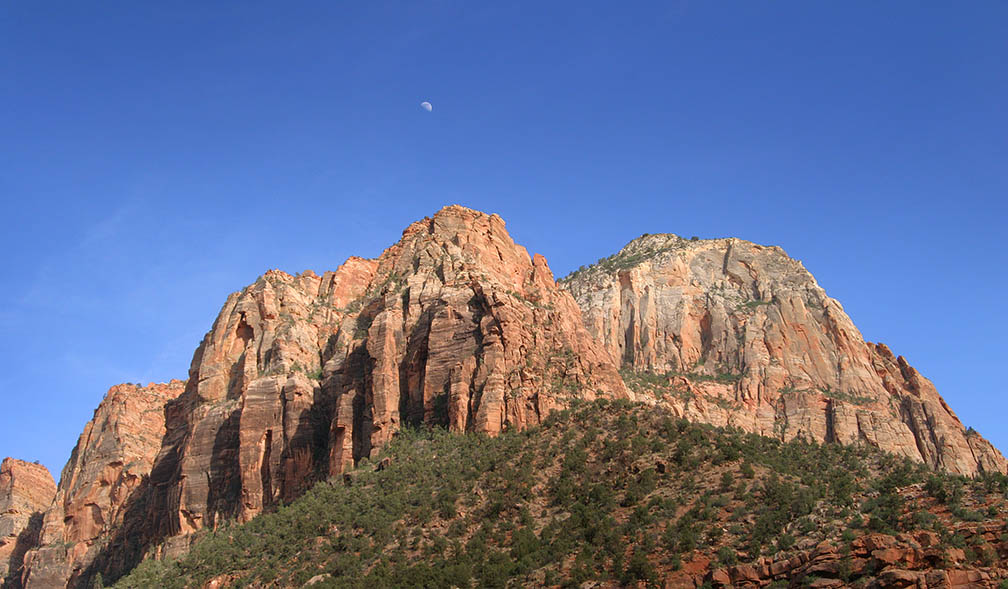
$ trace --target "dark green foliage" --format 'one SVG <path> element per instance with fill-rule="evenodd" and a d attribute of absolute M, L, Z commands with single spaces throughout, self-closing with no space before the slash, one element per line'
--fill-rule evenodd
<path fill-rule="evenodd" d="M 647 553 L 643 550 L 639 549 L 634 551 L 621 576 L 621 580 L 625 585 L 635 581 L 654 581 L 656 577 L 654 568 L 647 558 Z"/>
<path fill-rule="evenodd" d="M 948 493 L 943 478 L 936 474 L 931 474 L 927 479 L 925 485 L 925 491 L 931 496 L 941 503 L 945 504 L 948 500 Z"/>
<path fill-rule="evenodd" d="M 788 550 L 794 545 L 796 540 L 792 535 L 786 533 L 781 535 L 778 539 L 777 544 L 777 549 L 784 551 Z"/>
<path fill-rule="evenodd" d="M 600 400 L 553 413 L 540 427 L 490 438 L 473 434 L 451 434 L 439 428 L 404 429 L 376 458 L 391 459 L 380 472 L 367 460 L 354 469 L 352 487 L 337 481 L 320 483 L 299 499 L 242 525 L 230 524 L 200 535 L 189 553 L 179 560 L 145 561 L 115 587 L 198 587 L 217 574 L 233 574 L 236 586 L 299 586 L 322 572 L 332 576 L 317 587 L 512 587 L 551 584 L 574 587 L 586 581 L 629 584 L 657 582 L 656 570 L 676 570 L 699 548 L 715 554 L 724 565 L 746 560 L 794 547 L 796 535 L 819 535 L 818 513 L 834 521 L 849 519 L 851 507 L 868 514 L 871 529 L 900 531 L 928 524 L 927 517 L 904 511 L 903 488 L 923 481 L 929 493 L 964 511 L 977 493 L 1002 492 L 1006 479 L 992 476 L 974 481 L 943 475 L 928 476 L 920 467 L 865 448 L 814 444 L 798 439 L 789 442 L 686 422 L 625 401 Z M 962 538 L 942 536 L 953 545 Z M 987 558 L 977 546 L 976 558 Z"/>
<path fill-rule="evenodd" d="M 720 487 L 723 492 L 726 492 L 730 490 L 734 484 L 734 478 L 733 474 L 729 471 L 725 471 L 721 476 Z"/>
<path fill-rule="evenodd" d="M 934 526 L 937 518 L 934 514 L 926 511 L 917 511 L 913 513 L 911 520 L 912 527 L 919 529 L 929 529 Z"/>
<path fill-rule="evenodd" d="M 766 545 L 773 538 L 778 536 L 785 525 L 798 518 L 811 512 L 815 505 L 815 498 L 811 489 L 780 478 L 773 472 L 764 482 L 759 494 L 758 513 L 752 534 L 752 542 L 757 545 Z M 788 548 L 778 547 L 783 550 Z"/>
<path fill-rule="evenodd" d="M 727 566 L 733 565 L 737 563 L 737 558 L 735 550 L 729 546 L 722 546 L 718 551 L 718 560 L 723 564 Z"/>

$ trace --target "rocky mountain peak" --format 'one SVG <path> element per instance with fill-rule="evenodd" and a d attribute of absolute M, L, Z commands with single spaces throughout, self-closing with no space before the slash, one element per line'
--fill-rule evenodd
<path fill-rule="evenodd" d="M 107 580 L 117 578 L 148 555 L 171 556 L 185 551 L 194 532 L 235 520 L 244 521 L 301 495 L 318 480 L 339 476 L 386 445 L 406 426 L 431 425 L 491 435 L 535 425 L 576 399 L 636 397 L 676 416 L 781 438 L 867 444 L 959 474 L 1006 470 L 1005 458 L 983 438 L 965 430 L 928 380 L 884 346 L 866 343 L 838 302 L 828 297 L 805 267 L 779 249 L 732 238 L 694 241 L 670 234 L 641 236 L 617 253 L 556 283 L 545 259 L 514 243 L 500 217 L 453 205 L 406 227 L 400 240 L 373 259 L 351 257 L 333 271 L 292 274 L 273 269 L 229 297 L 194 353 L 187 381 L 112 387 L 79 439 L 44 517 L 39 544 L 24 556 L 26 587 L 88 586 L 99 573 Z"/>
<path fill-rule="evenodd" d="M 630 387 L 685 418 L 720 425 L 733 425 L 751 431 L 784 439 L 800 436 L 823 442 L 865 443 L 965 475 L 988 469 L 1004 472 L 1008 464 L 999 452 L 978 436 L 970 436 L 928 380 L 885 347 L 867 343 L 838 302 L 828 296 L 802 264 L 777 247 L 768 247 L 737 239 L 685 240 L 672 235 L 642 236 L 614 255 L 569 276 L 561 284 L 580 304 L 586 326 L 619 361 Z"/>
<path fill-rule="evenodd" d="M 332 272 L 291 274 L 273 269 L 229 298 L 193 356 L 188 382 L 169 385 L 174 395 L 153 397 L 150 412 L 163 419 L 144 428 L 156 445 L 141 444 L 144 451 L 131 450 L 131 437 L 94 437 L 91 428 L 112 433 L 129 420 L 106 399 L 69 462 L 55 507 L 48 516 L 42 546 L 29 555 L 28 588 L 82 584 L 99 572 L 110 579 L 133 566 L 151 546 L 161 543 L 166 555 L 185 548 L 184 535 L 236 518 L 245 522 L 270 506 L 294 499 L 319 479 L 336 476 L 382 447 L 404 426 L 426 424 L 494 435 L 506 428 L 525 428 L 576 398 L 625 397 L 629 394 L 609 354 L 587 333 L 573 297 L 558 288 L 544 258 L 531 255 L 509 237 L 502 218 L 451 205 L 407 227 L 401 239 L 375 259 L 352 257 Z M 134 465 L 146 475 L 124 479 Z"/>

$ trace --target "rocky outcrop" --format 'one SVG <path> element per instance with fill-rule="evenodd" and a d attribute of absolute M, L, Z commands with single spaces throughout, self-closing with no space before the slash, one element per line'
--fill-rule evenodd
<path fill-rule="evenodd" d="M 706 586 L 756 589 L 773 583 L 821 588 L 864 587 L 892 588 L 911 587 L 952 589 L 957 588 L 996 588 L 1008 574 L 1008 569 L 1003 568 L 1003 560 L 1008 554 L 1008 544 L 1003 541 L 1004 522 L 959 527 L 956 532 L 970 543 L 969 551 L 944 545 L 937 533 L 923 530 L 895 535 L 867 534 L 847 543 L 822 542 L 810 548 L 780 554 L 773 558 L 763 557 L 752 563 L 722 566 L 703 554 L 695 553 L 679 570 L 666 575 L 664 585 L 667 589 L 682 589 Z"/>
<path fill-rule="evenodd" d="M 97 574 L 110 581 L 135 565 L 144 551 L 163 541 L 236 519 L 245 522 L 272 505 L 295 498 L 315 481 L 339 474 L 386 443 L 404 426 L 426 424 L 494 435 L 506 428 L 522 428 L 539 423 L 553 409 L 566 406 L 571 399 L 630 396 L 610 356 L 585 330 L 574 298 L 558 288 L 545 260 L 514 243 L 500 218 L 453 205 L 406 228 L 400 241 L 372 260 L 351 258 L 333 272 L 292 275 L 273 270 L 228 299 L 194 355 L 188 381 L 152 404 L 161 420 L 143 427 L 152 436 L 139 463 L 126 456 L 122 441 L 91 442 L 95 425 L 89 425 L 62 478 L 56 509 L 46 516 L 45 545 L 30 559 L 28 587 L 87 584 Z M 158 549 L 170 555 L 177 543 L 169 542 Z M 123 483 L 123 472 L 136 474 Z"/>
<path fill-rule="evenodd" d="M 168 383 L 144 385 L 122 384 L 111 388 L 86 425 L 63 471 L 51 506 L 45 513 L 38 547 L 28 553 L 25 559 L 24 585 L 30 588 L 62 587 L 90 577 L 96 559 L 113 552 L 120 558 L 136 557 L 137 545 L 124 542 L 124 535 L 115 535 L 128 522 L 132 533 L 139 533 L 136 517 L 147 489 L 148 475 L 165 433 L 165 405 L 183 392 L 184 382 L 175 380 Z"/>
<path fill-rule="evenodd" d="M 984 439 L 966 430 L 929 381 L 883 345 L 867 344 L 837 301 L 828 297 L 801 263 L 788 257 L 779 247 L 765 247 L 738 239 L 686 240 L 671 234 L 642 236 L 615 254 L 560 281 L 580 304 L 586 326 L 620 362 L 629 385 L 683 417 L 717 425 L 732 425 L 757 433 L 788 439 L 801 435 L 817 441 L 862 442 L 960 474 L 1008 470 L 1005 458 Z"/>
<path fill-rule="evenodd" d="M 41 526 L 42 512 L 49 507 L 56 490 L 56 486 L 52 476 L 44 466 L 6 457 L 0 465 L 0 584 L 4 584 L 6 578 L 11 577 L 11 585 L 16 586 L 15 579 L 19 578 L 25 552 L 37 543 Z"/>

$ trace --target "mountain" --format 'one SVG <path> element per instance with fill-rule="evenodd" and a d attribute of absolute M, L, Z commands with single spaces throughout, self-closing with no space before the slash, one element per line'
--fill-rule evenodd
<path fill-rule="evenodd" d="M 868 445 L 956 474 L 1004 473 L 1006 461 L 989 443 L 962 426 L 926 379 L 882 346 L 867 345 L 836 302 L 828 298 L 804 269 L 779 250 L 736 240 L 685 241 L 673 236 L 649 236 L 557 284 L 543 256 L 532 256 L 509 237 L 502 218 L 453 205 L 407 227 L 401 239 L 374 259 L 351 258 L 333 272 L 290 275 L 274 269 L 228 299 L 195 353 L 186 381 L 112 387 L 86 426 L 60 478 L 54 501 L 44 512 L 39 541 L 25 546 L 23 572 L 9 583 L 30 588 L 90 587 L 95 579 L 117 580 L 148 556 L 169 559 L 183 556 L 201 533 L 256 518 L 298 498 L 320 482 L 340 477 L 385 448 L 404 428 L 441 427 L 454 433 L 494 435 L 538 426 L 553 412 L 585 399 L 636 400 L 660 413 L 779 438 Z"/>
<path fill-rule="evenodd" d="M 580 304 L 585 325 L 619 363 L 630 387 L 681 417 L 716 425 L 731 425 L 754 433 L 788 439 L 800 436 L 822 442 L 863 443 L 955 473 L 970 475 L 986 471 L 1005 472 L 1008 464 L 997 448 L 962 424 L 928 380 L 883 344 L 867 344 L 838 301 L 830 298 L 800 262 L 787 256 L 781 248 L 763 246 L 738 239 L 687 240 L 671 234 L 641 236 L 614 255 L 560 280 Z"/>
<path fill-rule="evenodd" d="M 186 550 L 188 534 L 235 519 L 246 522 L 266 508 L 299 496 L 315 482 L 339 474 L 387 443 L 404 424 L 438 424 L 453 430 L 492 434 L 539 423 L 548 413 L 575 398 L 628 397 L 627 390 L 608 354 L 584 329 L 575 300 L 558 288 L 544 259 L 513 243 L 501 218 L 452 205 L 406 229 L 401 240 L 372 261 L 353 257 L 333 272 L 293 276 L 274 270 L 229 298 L 194 355 L 188 381 L 142 387 L 113 387 L 85 430 L 61 478 L 57 499 L 47 516 L 41 546 L 26 557 L 25 587 L 83 586 L 98 574 L 113 579 L 133 567 L 152 546 L 170 555 Z"/>

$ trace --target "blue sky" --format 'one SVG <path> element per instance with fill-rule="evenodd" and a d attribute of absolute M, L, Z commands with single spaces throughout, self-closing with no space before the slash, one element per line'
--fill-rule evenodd
<path fill-rule="evenodd" d="M 1003 238 L 1008 188 L 1008 38 L 1004 34 L 1008 3 L 753 2 L 261 3 L 109 3 L 11 4 L 0 19 L 0 191 L 5 229 L 0 234 L 5 266 L 0 282 L 0 396 L 0 454 L 40 460 L 58 474 L 92 411 L 112 383 L 185 378 L 193 351 L 226 297 L 269 268 L 331 270 L 350 255 L 374 256 L 398 238 L 405 225 L 451 202 L 501 214 L 518 242 L 546 256 L 557 276 L 615 251 L 645 231 L 709 237 L 734 236 L 782 247 L 805 264 L 871 341 L 883 341 L 933 380 L 962 420 L 1008 451 L 1008 398 L 1004 393 L 1006 254 Z"/>

